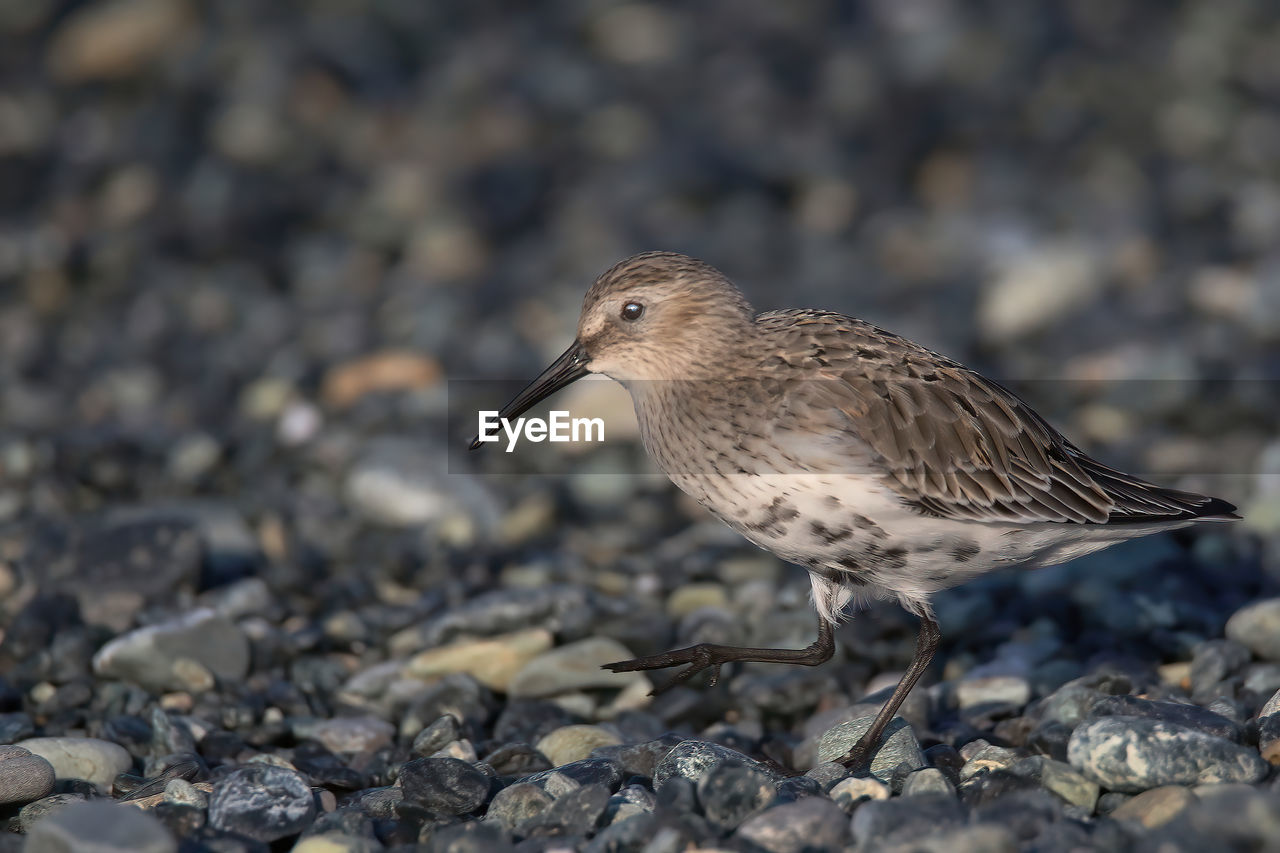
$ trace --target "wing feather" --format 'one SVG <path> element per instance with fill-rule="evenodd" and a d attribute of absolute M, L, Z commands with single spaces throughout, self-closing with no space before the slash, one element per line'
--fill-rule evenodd
<path fill-rule="evenodd" d="M 760 315 L 756 322 L 800 380 L 779 392 L 793 412 L 826 413 L 819 420 L 824 431 L 848 434 L 851 448 L 870 452 L 885 484 L 922 512 L 942 517 L 983 521 L 1109 523 L 1230 516 L 1233 507 L 1223 501 L 1198 494 L 1159 487 L 1099 463 L 1075 447 L 1012 392 L 953 361 L 856 319 L 830 313 L 786 311 Z"/>

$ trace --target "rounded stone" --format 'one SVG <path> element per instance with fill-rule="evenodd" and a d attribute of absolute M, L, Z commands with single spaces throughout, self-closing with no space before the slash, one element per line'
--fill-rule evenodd
<path fill-rule="evenodd" d="M 869 769 L 872 775 L 881 781 L 888 783 L 893 773 L 904 761 L 912 771 L 925 766 L 924 755 L 909 724 L 900 717 L 895 717 L 890 722 L 872 756 Z M 846 754 L 870 727 L 874 719 L 873 714 L 844 722 L 825 732 L 818 741 L 817 758 L 819 763 L 838 760 Z"/>
<path fill-rule="evenodd" d="M 509 832 L 513 832 L 525 821 L 535 817 L 551 806 L 553 797 L 537 785 L 529 783 L 515 783 L 499 791 L 491 801 L 485 815 L 485 820 L 497 822 Z"/>
<path fill-rule="evenodd" d="M 207 608 L 198 608 L 166 622 L 137 629 L 114 639 L 99 650 L 93 660 L 94 671 L 100 676 L 130 681 L 156 693 L 193 688 L 190 680 L 196 665 L 221 680 L 232 682 L 243 679 L 250 667 L 250 645 L 247 636 L 233 621 Z"/>
<path fill-rule="evenodd" d="M 528 662 L 510 682 L 508 692 L 512 697 L 538 698 L 584 689 L 624 688 L 637 681 L 646 680 L 641 673 L 617 673 L 601 668 L 606 664 L 635 657 L 627 648 L 615 640 L 603 637 L 591 637 L 550 650 Z"/>
<path fill-rule="evenodd" d="M 1083 723 L 1074 731 L 1068 744 L 1069 763 L 1091 780 L 1111 791 L 1137 792 L 1164 785 L 1239 782 L 1254 783 L 1266 775 L 1267 765 L 1255 750 L 1197 730 L 1147 718 L 1112 716 Z"/>
<path fill-rule="evenodd" d="M 724 762 L 714 767 L 699 779 L 696 788 L 703 812 L 708 820 L 722 831 L 732 831 L 753 815 L 769 807 L 778 797 L 773 777 L 755 768 L 728 762 Z"/>
<path fill-rule="evenodd" d="M 1181 785 L 1168 785 L 1144 791 L 1123 803 L 1111 812 L 1111 817 L 1117 820 L 1130 820 L 1139 822 L 1148 829 L 1153 829 L 1171 821 L 1197 801 L 1196 795 Z"/>
<path fill-rule="evenodd" d="M 296 771 L 272 765 L 249 765 L 231 773 L 215 784 L 209 803 L 209 822 L 216 829 L 237 833 L 266 843 L 297 834 L 310 825 L 315 816 L 315 805 L 310 788 Z"/>
<path fill-rule="evenodd" d="M 419 652 L 407 663 L 406 672 L 411 677 L 429 680 L 451 673 L 466 672 L 490 689 L 501 692 L 506 692 L 517 674 L 531 661 L 553 647 L 553 635 L 544 628 L 535 628 L 484 639 L 464 641 Z"/>
<path fill-rule="evenodd" d="M 848 816 L 834 803 L 822 797 L 809 797 L 765 810 L 744 822 L 734 836 L 770 853 L 803 853 L 814 850 L 841 850 L 850 840 L 850 822 Z"/>
<path fill-rule="evenodd" d="M 489 798 L 490 778 L 474 767 L 458 759 L 430 757 L 411 761 L 404 765 L 400 773 L 400 782 L 406 800 L 417 803 L 433 814 L 444 816 L 462 815 L 475 811 Z"/>
<path fill-rule="evenodd" d="M 54 769 L 46 759 L 18 746 L 0 746 L 0 804 L 28 803 L 46 796 L 52 791 L 56 779 Z"/>
<path fill-rule="evenodd" d="M 166 827 L 154 816 L 135 807 L 100 800 L 74 803 L 35 823 L 28 831 L 25 853 L 131 853 L 176 853 L 179 844 Z"/>
<path fill-rule="evenodd" d="M 1262 659 L 1280 662 L 1280 598 L 1273 598 L 1252 603 L 1235 612 L 1227 622 L 1225 633 L 1227 638 L 1244 646 Z"/>
<path fill-rule="evenodd" d="M 396 733 L 395 726 L 379 717 L 366 715 L 351 717 L 338 717 L 333 719 L 317 721 L 295 727 L 295 735 L 301 738 L 310 738 L 318 741 L 331 751 L 340 754 L 369 753 L 390 745 Z"/>
<path fill-rule="evenodd" d="M 112 783 L 116 776 L 131 769 L 133 763 L 132 758 L 124 748 L 113 742 L 92 738 L 54 737 L 30 738 L 17 744 L 35 755 L 41 756 L 52 765 L 57 779 L 80 779 L 106 789 Z"/>
<path fill-rule="evenodd" d="M 655 767 L 653 775 L 653 788 L 659 790 L 667 780 L 673 777 L 680 777 L 696 784 L 700 779 L 718 765 L 728 762 L 740 766 L 755 768 L 772 777 L 777 778 L 765 766 L 741 753 L 712 742 L 693 740 L 688 740 L 680 743 L 668 751 Z"/>
<path fill-rule="evenodd" d="M 556 767 L 588 758 L 593 750 L 599 747 L 617 745 L 621 743 L 620 738 L 611 732 L 598 726 L 588 725 L 571 725 L 556 729 L 539 740 L 535 747 Z"/>

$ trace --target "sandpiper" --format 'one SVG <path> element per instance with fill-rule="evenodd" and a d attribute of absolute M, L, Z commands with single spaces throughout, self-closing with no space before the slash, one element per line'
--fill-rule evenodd
<path fill-rule="evenodd" d="M 944 356 L 855 318 L 818 310 L 781 310 L 757 314 L 736 287 L 714 267 L 678 253 L 650 252 L 627 258 L 601 275 L 586 294 L 573 344 L 500 412 L 511 419 L 587 373 L 602 373 L 624 384 L 633 399 L 645 448 L 670 479 L 726 524 L 760 547 L 809 570 L 818 618 L 818 640 L 800 650 L 745 648 L 706 644 L 607 665 L 616 672 L 685 666 L 660 692 L 710 667 L 713 684 L 723 662 L 762 661 L 817 665 L 834 655 L 833 628 L 853 598 L 890 597 L 921 620 L 914 659 L 867 731 L 842 760 L 854 766 L 867 762 L 892 718 L 933 657 L 941 635 L 930 605 L 930 595 L 1000 567 L 1054 565 L 1132 538 L 1204 521 L 1236 519 L 1233 505 L 1216 498 L 1154 485 L 1090 459 L 1009 390 Z"/>

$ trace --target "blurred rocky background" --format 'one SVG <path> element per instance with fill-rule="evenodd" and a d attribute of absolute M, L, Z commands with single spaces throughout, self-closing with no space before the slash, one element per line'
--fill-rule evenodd
<path fill-rule="evenodd" d="M 848 311 L 1007 380 L 1077 441 L 1114 464 L 1241 503 L 1247 521 L 1193 543 L 1157 540 L 1068 571 L 996 578 L 942 599 L 945 653 L 912 720 L 918 739 L 983 767 L 947 773 L 951 789 L 1040 756 L 1022 775 L 1055 792 L 1054 827 L 1122 826 L 1101 817 L 1162 780 L 1116 781 L 1064 745 L 1081 718 L 1044 707 L 1069 678 L 1096 678 L 1084 690 L 1194 700 L 1238 725 L 1219 740 L 1268 757 L 1262 703 L 1280 684 L 1280 617 L 1264 607 L 1222 634 L 1231 613 L 1276 591 L 1280 508 L 1280 13 L 1267 0 L 1077 0 L 972 4 L 942 0 L 501 3 L 400 0 L 0 0 L 0 744 L 53 738 L 98 764 L 43 784 L 39 762 L 0 755 L 0 797 L 16 831 L 69 800 L 129 789 L 116 772 L 158 779 L 196 753 L 195 785 L 223 785 L 212 806 L 184 788 L 164 801 L 165 836 L 275 839 L 338 831 L 382 845 L 423 839 L 490 802 L 439 803 L 477 765 L 500 781 L 671 730 L 804 770 L 830 717 L 905 665 L 911 637 L 891 607 L 873 612 L 842 632 L 842 661 L 803 674 L 748 667 L 717 691 L 679 690 L 650 706 L 644 682 L 575 671 L 560 648 L 597 663 L 700 639 L 807 644 L 813 631 L 803 578 L 721 531 L 651 471 L 626 431 L 626 397 L 575 388 L 578 404 L 610 415 L 610 442 L 516 478 L 503 454 L 456 455 L 460 401 L 505 402 L 485 380 L 527 380 L 571 339 L 582 293 L 599 271 L 632 252 L 657 248 L 689 252 L 727 271 L 761 309 L 806 306 Z M 521 791 L 541 825 L 487 821 L 501 839 L 590 834 L 643 812 L 673 773 L 615 756 L 604 776 L 574 776 L 585 805 Z M 770 850 L 787 849 L 766 809 L 746 823 L 723 818 L 700 787 L 690 842 L 738 835 Z M 294 789 L 242 769 L 255 754 L 297 779 L 294 817 L 263 829 L 254 791 Z M 1180 840 L 1241 809 L 1177 800 Z M 860 808 L 833 845 L 884 829 Z M 954 808 L 975 808 L 995 795 L 971 784 Z M 48 830 L 70 834 L 101 825 L 92 815 Z M 581 827 L 595 785 L 612 797 Z M 803 807 L 794 785 L 763 805 Z M 903 779 L 887 779 L 863 798 L 902 793 Z M 1243 758 L 1236 780 L 1267 786 Z M 1150 829 L 1164 799 L 1132 818 Z M 833 826 L 825 809 L 789 818 Z"/>

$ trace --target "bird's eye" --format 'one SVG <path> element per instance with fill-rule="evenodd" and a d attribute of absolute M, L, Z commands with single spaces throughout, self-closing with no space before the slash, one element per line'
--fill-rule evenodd
<path fill-rule="evenodd" d="M 634 302 L 630 302 L 625 304 L 621 310 L 620 315 L 623 320 L 630 321 L 638 320 L 643 314 L 645 308 L 642 304 Z"/>

